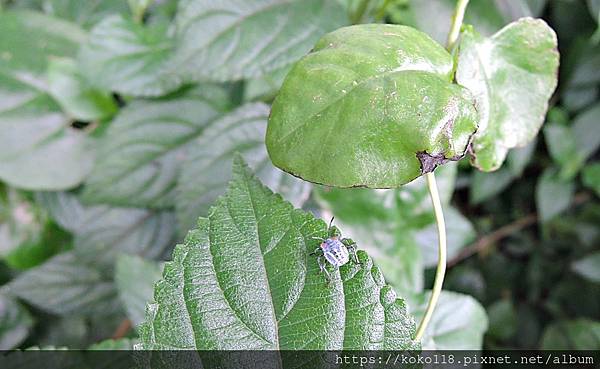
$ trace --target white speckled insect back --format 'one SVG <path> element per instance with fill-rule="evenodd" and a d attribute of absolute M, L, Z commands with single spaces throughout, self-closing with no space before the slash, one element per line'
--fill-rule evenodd
<path fill-rule="evenodd" d="M 339 267 L 345 264 L 349 261 L 349 252 L 345 245 L 340 241 L 338 237 L 332 237 L 325 240 L 320 246 L 322 248 L 325 259 L 330 263 L 336 267 Z"/>

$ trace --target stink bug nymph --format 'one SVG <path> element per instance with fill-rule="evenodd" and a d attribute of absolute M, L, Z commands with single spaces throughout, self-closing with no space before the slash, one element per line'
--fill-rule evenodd
<path fill-rule="evenodd" d="M 360 264 L 360 263 L 356 254 L 356 243 L 350 239 L 342 238 L 338 229 L 332 225 L 334 218 L 332 218 L 327 229 L 327 238 L 312 237 L 321 241 L 321 244 L 310 255 L 317 255 L 317 259 L 321 272 L 325 273 L 327 280 L 330 281 L 330 275 L 326 268 L 326 261 L 336 269 L 350 261 L 351 255 L 353 262 Z"/>

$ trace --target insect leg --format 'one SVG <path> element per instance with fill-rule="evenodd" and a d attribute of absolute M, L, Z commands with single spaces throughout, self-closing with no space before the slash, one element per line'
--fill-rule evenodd
<path fill-rule="evenodd" d="M 323 252 L 321 248 L 319 247 L 317 247 L 314 251 L 309 254 L 311 256 L 320 255 L 318 254 L 322 255 L 322 251 Z"/>
<path fill-rule="evenodd" d="M 357 245 L 355 241 L 348 239 L 342 239 L 341 242 L 345 245 L 352 256 L 353 258 L 353 262 L 357 264 L 363 264 L 359 261 L 356 250 L 357 249 Z"/>
<path fill-rule="evenodd" d="M 331 279 L 331 277 L 329 273 L 326 268 L 326 264 L 324 260 L 323 261 L 323 256 L 319 256 L 317 259 L 318 264 L 320 269 L 320 272 L 324 273 L 327 281 L 327 283 L 329 283 Z"/>

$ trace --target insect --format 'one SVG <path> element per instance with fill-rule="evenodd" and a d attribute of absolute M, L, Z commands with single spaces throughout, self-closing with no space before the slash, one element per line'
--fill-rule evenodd
<path fill-rule="evenodd" d="M 338 228 L 332 225 L 334 218 L 332 217 L 327 230 L 327 238 L 315 237 L 312 238 L 322 241 L 318 248 L 309 255 L 317 255 L 317 260 L 321 272 L 325 273 L 328 282 L 330 281 L 331 277 L 326 268 L 326 262 L 329 262 L 336 269 L 350 261 L 350 256 L 356 264 L 360 264 L 356 252 L 356 243 L 352 240 L 346 238 L 342 238 Z"/>

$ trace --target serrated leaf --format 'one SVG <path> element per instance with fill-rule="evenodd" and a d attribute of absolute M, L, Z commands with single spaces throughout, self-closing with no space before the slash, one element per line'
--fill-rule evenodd
<path fill-rule="evenodd" d="M 307 52 L 317 39 L 325 33 L 347 24 L 345 12 L 338 2 L 330 0 L 247 0 L 243 2 L 232 0 L 222 0 L 217 2 L 209 0 L 184 0 L 179 2 L 179 6 L 176 21 L 176 35 L 177 43 L 174 59 L 170 64 L 173 73 L 181 73 L 195 80 L 227 81 L 258 77 L 268 72 L 292 63 L 299 59 Z"/>
<path fill-rule="evenodd" d="M 83 200 L 89 203 L 106 203 L 118 206 L 132 206 L 162 208 L 174 205 L 174 192 L 181 165 L 186 159 L 188 151 L 195 145 L 193 141 L 202 134 L 206 127 L 223 114 L 228 108 L 226 91 L 220 87 L 207 85 L 198 87 L 184 93 L 156 100 L 141 100 L 135 101 L 121 111 L 99 141 L 98 158 L 92 172 L 86 181 L 82 196 Z"/>
<path fill-rule="evenodd" d="M 442 291 L 438 303 L 431 320 L 422 340 L 423 349 L 428 350 L 481 350 L 483 345 L 483 338 L 488 326 L 488 320 L 485 310 L 473 297 L 449 291 Z M 418 320 L 423 316 L 430 294 L 429 290 L 413 298 L 410 302 L 411 312 Z"/>
<path fill-rule="evenodd" d="M 575 191 L 575 187 L 572 181 L 566 181 L 559 178 L 556 172 L 553 168 L 547 168 L 539 179 L 535 191 L 535 196 L 536 204 L 541 222 L 545 222 L 550 220 L 567 209 L 571 202 Z"/>
<path fill-rule="evenodd" d="M 234 154 L 238 151 L 256 172 L 259 178 L 270 188 L 279 193 L 287 200 L 296 206 L 300 207 L 308 197 L 311 189 L 311 185 L 282 172 L 271 164 L 264 145 L 264 139 L 269 111 L 269 107 L 264 104 L 247 104 L 238 108 L 215 122 L 203 132 L 202 136 L 191 145 L 187 159 L 182 165 L 181 172 L 177 185 L 176 206 L 180 229 L 187 230 L 194 227 L 195 221 L 199 216 L 206 216 L 210 207 L 218 197 L 224 192 L 231 177 L 231 165 Z"/>
<path fill-rule="evenodd" d="M 584 278 L 592 282 L 600 283 L 600 251 L 596 251 L 572 263 L 571 268 L 572 270 Z"/>
<path fill-rule="evenodd" d="M 548 350 L 600 350 L 600 322 L 584 318 L 579 319 L 562 321 L 549 325 L 544 332 L 541 342 L 541 349 Z"/>
<path fill-rule="evenodd" d="M 97 263 L 104 262 L 111 265 L 118 253 L 134 254 L 148 258 L 159 258 L 170 251 L 175 232 L 175 221 L 174 216 L 171 212 L 132 208 L 117 208 L 104 205 L 94 206 L 83 206 L 76 196 L 66 193 L 39 193 L 36 198 L 40 204 L 48 210 L 57 223 L 74 234 L 74 241 L 75 249 L 82 253 L 94 256 Z"/>
<path fill-rule="evenodd" d="M 9 292 L 45 311 L 60 315 L 75 314 L 85 315 L 94 314 L 108 314 L 117 311 L 118 307 L 115 289 L 109 276 L 103 274 L 91 261 L 79 257 L 72 251 L 55 256 L 38 267 L 29 270 L 21 274 L 9 283 Z"/>
<path fill-rule="evenodd" d="M 183 82 L 177 75 L 170 75 L 164 71 L 168 60 L 171 56 L 173 43 L 172 39 L 167 35 L 166 27 L 158 25 L 145 25 L 137 23 L 122 16 L 115 15 L 104 19 L 92 29 L 87 43 L 84 44 L 79 54 L 79 58 L 84 74 L 96 85 L 106 90 L 113 91 L 126 95 L 139 96 L 159 96 L 174 90 Z"/>
<path fill-rule="evenodd" d="M 4 293 L 0 293 L 0 350 L 8 350 L 13 349 L 19 345 L 28 335 L 33 325 L 33 319 L 28 311 L 20 304 L 12 298 L 8 296 Z"/>
<path fill-rule="evenodd" d="M 319 243 L 310 237 L 326 234 L 326 224 L 307 213 L 295 209 L 260 183 L 250 172 L 240 158 L 235 160 L 233 180 L 227 192 L 211 210 L 207 219 L 201 218 L 196 229 L 189 233 L 184 244 L 176 247 L 172 262 L 166 264 L 162 280 L 155 287 L 155 303 L 150 304 L 140 333 L 143 349 L 185 348 L 190 349 L 359 349 L 401 349 L 417 347 L 411 337 L 414 333 L 414 323 L 406 313 L 404 303 L 385 282 L 381 273 L 364 251 L 358 254 L 363 265 L 347 264 L 333 273 L 331 283 L 326 285 L 315 258 L 309 255 Z"/>
<path fill-rule="evenodd" d="M 120 255 L 117 259 L 115 273 L 115 281 L 120 298 L 127 312 L 129 318 L 136 328 L 144 319 L 145 307 L 147 302 L 152 300 L 154 284 L 161 278 L 162 272 L 162 266 L 158 263 L 145 260 L 136 256 L 126 255 Z"/>
<path fill-rule="evenodd" d="M 51 95 L 72 118 L 85 121 L 92 121 L 108 117 L 117 112 L 117 105 L 110 94 L 93 88 L 89 85 L 88 81 L 84 79 L 75 63 L 72 59 L 62 58 L 58 58 L 50 61 L 48 68 L 48 88 Z"/>
<path fill-rule="evenodd" d="M 81 30 L 72 24 L 33 12 L 3 12 L 0 17 L 0 179 L 14 186 L 31 190 L 54 190 L 70 188 L 78 185 L 91 169 L 92 157 L 86 136 L 81 132 L 71 128 L 69 120 L 47 93 L 45 76 L 48 59 L 54 56 L 73 56 L 85 35 Z"/>
<path fill-rule="evenodd" d="M 489 38 L 482 37 L 471 27 L 465 27 L 462 33 L 456 75 L 456 81 L 474 93 L 480 118 L 478 130 L 474 137 L 472 145 L 473 156 L 472 163 L 481 170 L 490 171 L 498 169 L 504 161 L 509 149 L 525 145 L 535 137 L 544 120 L 549 100 L 557 84 L 558 62 L 557 41 L 556 34 L 544 21 L 525 18 L 510 24 Z"/>
<path fill-rule="evenodd" d="M 351 189 L 319 188 L 314 192 L 317 202 L 325 212 L 327 217 L 335 216 L 335 223 L 346 231 L 347 235 L 359 243 L 363 249 L 369 253 L 385 275 L 388 282 L 402 295 L 421 292 L 424 284 L 424 259 L 428 262 L 437 257 L 437 251 L 433 255 L 422 255 L 437 244 L 437 231 L 431 233 L 435 223 L 430 199 L 425 179 L 420 178 L 403 187 L 391 190 Z M 456 164 L 449 164 L 437 168 L 435 173 L 440 189 L 440 196 L 444 205 L 448 205 L 453 191 L 457 168 Z M 449 244 L 449 250 L 459 250 L 465 244 Z M 458 233 L 449 238 L 449 242 L 461 242 Z M 433 245 L 424 245 L 434 238 Z"/>
<path fill-rule="evenodd" d="M 266 143 L 271 159 L 276 166 L 308 181 L 339 187 L 394 188 L 411 181 L 439 164 L 462 157 L 476 127 L 477 114 L 468 91 L 457 85 L 451 83 L 452 59 L 444 49 L 423 33 L 405 26 L 370 24 L 342 28 L 323 37 L 308 55 L 296 64 L 288 75 L 273 105 L 267 132 Z"/>

